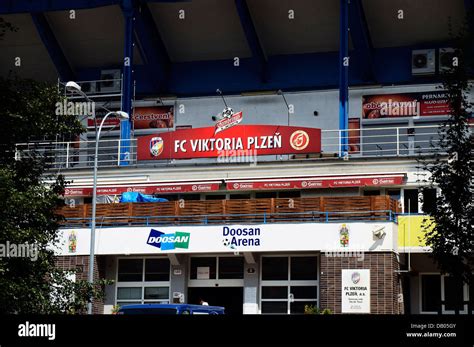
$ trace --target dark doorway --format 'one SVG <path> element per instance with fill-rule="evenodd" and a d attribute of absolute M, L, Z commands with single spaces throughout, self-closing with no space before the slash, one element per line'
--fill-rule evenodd
<path fill-rule="evenodd" d="M 201 298 L 212 306 L 221 306 L 225 307 L 225 313 L 232 315 L 243 315 L 243 287 L 192 287 L 188 289 L 188 304 L 199 304 L 199 299 Z"/>

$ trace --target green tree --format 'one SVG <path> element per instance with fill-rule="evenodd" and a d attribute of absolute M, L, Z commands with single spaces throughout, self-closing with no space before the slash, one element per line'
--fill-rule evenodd
<path fill-rule="evenodd" d="M 434 204 L 426 211 L 430 218 L 425 220 L 425 238 L 427 245 L 432 248 L 432 255 L 442 272 L 453 276 L 459 281 L 474 285 L 473 278 L 474 263 L 473 258 L 474 245 L 473 172 L 474 137 L 469 127 L 473 104 L 468 98 L 473 86 L 470 82 L 470 77 L 474 68 L 474 35 L 467 22 L 457 35 L 453 36 L 453 46 L 455 50 L 451 58 L 449 70 L 442 74 L 442 88 L 446 93 L 450 108 L 450 114 L 448 119 L 439 129 L 439 141 L 433 158 L 422 160 L 423 166 L 431 175 L 428 181 L 429 185 L 426 189 L 438 187 L 441 191 Z M 471 13 L 467 19 L 473 18 Z"/>
<path fill-rule="evenodd" d="M 73 138 L 84 131 L 76 116 L 56 115 L 56 105 L 61 99 L 56 87 L 32 81 L 16 78 L 8 79 L 0 78 L 0 117 L 2 124 L 0 143 L 0 247 L 13 244 L 34 246 L 38 250 L 37 257 L 8 257 L 0 255 L 0 312 L 9 313 L 68 313 L 83 312 L 90 297 L 102 298 L 104 281 L 100 281 L 92 285 L 85 281 L 71 281 L 71 272 L 58 269 L 55 265 L 56 257 L 50 246 L 58 241 L 58 230 L 62 217 L 54 212 L 64 205 L 63 195 L 65 184 L 63 177 L 46 170 L 48 162 L 42 155 L 15 156 L 15 143 L 39 140 L 54 140 L 58 137 L 63 138 Z M 45 181 L 54 182 L 46 185 Z"/>

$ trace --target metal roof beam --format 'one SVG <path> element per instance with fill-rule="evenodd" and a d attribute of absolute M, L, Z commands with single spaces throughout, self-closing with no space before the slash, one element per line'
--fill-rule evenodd
<path fill-rule="evenodd" d="M 361 0 L 351 0 L 349 4 L 349 23 L 350 33 L 354 47 L 361 55 L 362 69 L 367 80 L 368 81 L 377 81 L 374 69 L 373 47 L 363 7 Z"/>
<path fill-rule="evenodd" d="M 42 13 L 31 13 L 31 16 L 40 37 L 47 50 L 50 57 L 62 81 L 75 80 L 75 74 L 64 54 L 44 14 Z"/>
<path fill-rule="evenodd" d="M 235 3 L 242 27 L 244 31 L 248 44 L 252 52 L 253 57 L 258 60 L 261 70 L 262 79 L 265 83 L 268 79 L 267 62 L 263 49 L 261 45 L 254 25 L 251 16 L 248 6 L 245 0 L 235 0 Z"/>
<path fill-rule="evenodd" d="M 162 89 L 166 83 L 170 64 L 170 60 L 165 47 L 153 19 L 151 12 L 146 4 L 147 3 L 142 3 L 139 9 L 135 13 L 135 33 L 140 53 L 147 67 L 151 72 L 158 88 Z"/>
<path fill-rule="evenodd" d="M 121 0 L 70 0 L 66 1 L 62 0 L 33 0 L 35 1 L 27 0 L 2 0 L 0 3 L 0 14 L 28 13 L 39 12 L 62 11 L 75 9 L 76 10 L 93 8 L 106 6 L 120 4 Z"/>

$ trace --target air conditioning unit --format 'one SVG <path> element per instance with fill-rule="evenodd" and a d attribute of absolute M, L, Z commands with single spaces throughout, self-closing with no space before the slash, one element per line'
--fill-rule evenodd
<path fill-rule="evenodd" d="M 426 49 L 422 50 L 412 50 L 412 75 L 425 75 L 434 74 L 436 70 L 435 61 L 435 49 Z"/>
<path fill-rule="evenodd" d="M 101 70 L 100 82 L 98 82 L 99 86 L 99 91 L 102 93 L 106 93 L 121 92 L 121 69 L 112 69 L 110 70 Z"/>
<path fill-rule="evenodd" d="M 81 88 L 82 91 L 87 94 L 95 94 L 96 92 L 96 82 L 84 82 L 80 84 Z"/>
<path fill-rule="evenodd" d="M 455 51 L 455 49 L 451 48 L 440 48 L 439 51 L 438 68 L 440 73 L 447 72 L 448 72 L 453 68 L 453 64 L 455 56 L 456 56 Z"/>

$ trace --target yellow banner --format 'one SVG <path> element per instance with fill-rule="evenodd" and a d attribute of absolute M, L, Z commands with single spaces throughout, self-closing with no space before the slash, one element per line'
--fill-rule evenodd
<path fill-rule="evenodd" d="M 398 216 L 398 247 L 422 247 L 426 246 L 424 238 L 425 238 L 425 230 L 424 225 L 430 225 L 429 217 L 424 215 L 408 216 Z M 432 229 L 431 225 L 428 230 Z"/>

